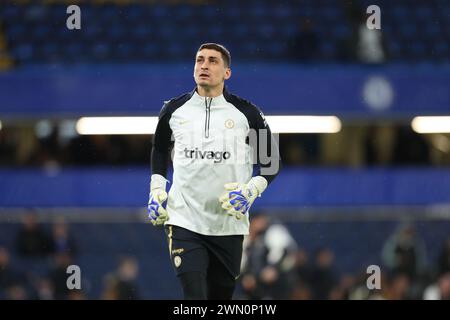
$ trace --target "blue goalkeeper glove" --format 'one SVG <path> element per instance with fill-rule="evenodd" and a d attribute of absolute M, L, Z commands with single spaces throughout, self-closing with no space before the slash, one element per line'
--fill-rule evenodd
<path fill-rule="evenodd" d="M 222 205 L 222 208 L 226 210 L 227 214 L 234 217 L 239 220 L 244 217 L 249 210 L 256 198 L 261 196 L 262 192 L 267 188 L 268 182 L 264 177 L 260 176 L 256 176 L 251 179 L 248 183 L 244 184 L 239 183 L 235 182 L 225 184 L 225 189 L 226 191 L 219 199 Z"/>
<path fill-rule="evenodd" d="M 165 224 L 163 223 L 169 219 L 169 217 L 166 210 L 163 206 L 163 204 L 167 199 L 168 196 L 165 190 L 167 181 L 163 176 L 157 174 L 153 174 L 151 178 L 149 199 L 148 206 L 148 215 L 151 220 L 153 226 Z"/>

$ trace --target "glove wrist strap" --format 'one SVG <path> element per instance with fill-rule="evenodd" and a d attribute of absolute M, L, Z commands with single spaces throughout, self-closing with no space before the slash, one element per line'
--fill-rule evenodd
<path fill-rule="evenodd" d="M 151 191 L 155 189 L 162 189 L 164 192 L 166 189 L 166 185 L 168 181 L 168 180 L 161 175 L 157 174 L 153 174 L 151 177 L 150 190 Z"/>
<path fill-rule="evenodd" d="M 258 196 L 262 196 L 261 195 L 267 187 L 268 186 L 268 182 L 264 177 L 260 176 L 254 176 L 256 177 L 252 177 L 248 184 L 249 185 L 251 185 L 255 187 L 258 193 Z"/>

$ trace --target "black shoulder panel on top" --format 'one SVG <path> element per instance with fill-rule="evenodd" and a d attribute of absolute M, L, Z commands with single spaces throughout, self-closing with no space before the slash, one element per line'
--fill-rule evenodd
<path fill-rule="evenodd" d="M 264 118 L 264 117 L 261 111 L 257 106 L 250 102 L 234 94 L 232 94 L 224 90 L 224 97 L 228 102 L 232 104 L 241 112 L 245 115 L 249 123 L 250 128 L 255 129 L 261 128 L 261 121 L 257 121 Z"/>
<path fill-rule="evenodd" d="M 180 107 L 189 100 L 192 96 L 192 92 L 189 92 L 176 97 L 164 102 L 164 104 L 160 112 L 159 118 L 161 119 L 162 118 L 166 115 L 171 115 L 176 109 Z"/>

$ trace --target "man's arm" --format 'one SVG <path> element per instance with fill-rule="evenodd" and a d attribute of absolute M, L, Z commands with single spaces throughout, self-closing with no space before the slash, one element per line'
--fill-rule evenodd
<path fill-rule="evenodd" d="M 169 157 L 172 132 L 169 125 L 170 113 L 169 115 L 167 104 L 165 104 L 161 110 L 157 127 L 153 139 L 153 147 L 151 157 L 151 168 L 152 172 L 150 186 L 150 190 L 148 206 L 148 215 L 154 225 L 161 225 L 168 220 L 168 216 L 167 212 L 163 206 L 163 204 L 167 199 L 166 185 L 167 181 L 166 176 Z"/>
<path fill-rule="evenodd" d="M 161 110 L 157 127 L 153 139 L 153 145 L 151 157 L 151 165 L 152 175 L 156 174 L 160 175 L 166 179 L 167 173 L 167 169 L 169 160 L 170 152 L 171 141 L 172 131 L 169 124 L 170 114 L 166 103 Z"/>
<path fill-rule="evenodd" d="M 273 181 L 278 174 L 281 168 L 281 160 L 277 141 L 271 131 L 262 112 L 254 105 L 255 111 L 252 127 L 256 132 L 256 145 L 252 146 L 256 152 L 256 161 L 257 169 L 256 174 L 265 178 L 269 184 Z"/>

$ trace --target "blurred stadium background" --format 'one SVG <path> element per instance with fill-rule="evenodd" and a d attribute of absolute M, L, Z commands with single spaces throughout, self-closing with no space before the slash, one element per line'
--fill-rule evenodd
<path fill-rule="evenodd" d="M 0 1 L 0 299 L 181 299 L 180 288 L 171 268 L 163 232 L 146 221 L 151 143 L 151 119 L 142 134 L 120 131 L 110 135 L 97 124 L 97 135 L 82 130 L 79 118 L 91 116 L 157 116 L 163 101 L 192 89 L 193 56 L 202 42 L 221 42 L 231 51 L 233 75 L 228 88 L 260 106 L 268 116 L 286 116 L 276 130 L 279 134 L 284 170 L 256 204 L 236 299 L 450 299 L 450 120 L 426 116 L 450 116 L 450 2 L 446 0 L 346 1 L 319 0 L 247 1 L 228 0 L 154 1 L 113 0 L 81 1 L 7 1 Z M 67 291 L 65 267 L 72 263 L 82 267 L 82 290 Z M 382 271 L 382 289 L 369 291 L 366 287 L 366 267 L 379 264 Z M 365 28 L 366 8 L 373 3 L 381 8 L 381 31 Z M 81 9 L 81 30 L 66 29 L 67 5 L 76 3 Z M 304 115 L 337 117 L 330 123 L 321 117 L 304 121 Z"/>

